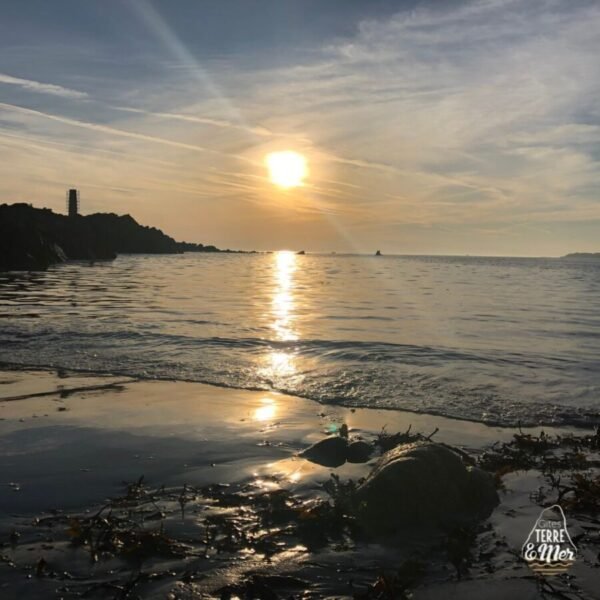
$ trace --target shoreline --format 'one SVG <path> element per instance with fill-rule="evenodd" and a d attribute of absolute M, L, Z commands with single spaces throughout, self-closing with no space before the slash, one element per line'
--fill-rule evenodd
<path fill-rule="evenodd" d="M 333 473 L 343 481 L 365 477 L 374 463 L 344 465 L 333 470 L 297 457 L 297 453 L 347 424 L 351 437 L 373 440 L 383 428 L 390 433 L 411 429 L 476 456 L 497 442 L 508 443 L 519 430 L 419 413 L 327 405 L 275 392 L 242 390 L 198 383 L 149 380 L 41 369 L 4 369 L 0 370 L 0 453 L 4 458 L 0 469 L 0 539 L 5 542 L 0 552 L 7 560 L 0 563 L 0 588 L 3 597 L 53 598 L 49 591 L 59 589 L 60 576 L 23 577 L 42 561 L 53 569 L 85 571 L 80 558 L 75 561 L 68 538 L 64 539 L 70 516 L 94 513 L 107 499 L 121 496 L 126 482 L 142 480 L 148 489 L 174 491 L 165 506 L 178 514 L 175 490 L 238 490 L 243 497 L 280 492 L 290 494 L 290 501 L 309 503 L 324 496 L 323 485 Z M 271 577 L 295 577 L 305 581 L 305 598 L 358 597 L 347 592 L 348 571 L 363 587 L 382 568 L 391 568 L 406 557 L 407 549 L 353 542 L 344 550 L 299 551 L 290 541 L 277 558 L 266 562 L 256 555 L 203 559 L 201 580 L 193 583 L 182 581 L 181 568 L 191 568 L 186 560 L 144 563 L 144 569 L 168 568 L 178 575 L 168 578 L 170 590 L 187 590 L 189 598 L 208 598 L 225 581 L 232 585 L 255 572 Z M 543 479 L 533 470 L 505 475 L 501 502 L 478 535 L 480 554 L 493 553 L 494 573 L 486 571 L 489 565 L 472 566 L 469 576 L 458 582 L 438 550 L 427 559 L 430 576 L 415 587 L 414 599 L 481 597 L 492 577 L 498 596 L 538 597 L 539 582 L 516 556 L 540 509 L 530 498 Z M 183 520 L 167 516 L 164 525 L 184 540 L 201 534 L 192 513 Z M 586 590 L 600 583 L 586 560 L 571 569 Z M 581 433 L 580 428 L 523 428 L 524 432 L 563 435 Z M 165 597 L 164 584 L 146 582 L 152 592 L 142 597 Z M 54 524 L 41 534 L 35 520 Z M 20 541 L 12 547 L 6 540 L 18 532 Z M 115 573 L 130 573 L 121 565 Z"/>
<path fill-rule="evenodd" d="M 543 422 L 533 425 L 525 423 L 507 424 L 497 421 L 484 421 L 463 416 L 445 415 L 441 413 L 413 410 L 406 408 L 384 406 L 380 407 L 356 406 L 342 402 L 336 404 L 323 402 L 308 397 L 274 389 L 246 387 L 237 387 L 221 383 L 185 378 L 162 377 L 155 375 L 147 377 L 111 369 L 105 371 L 71 368 L 65 368 L 47 364 L 37 365 L 14 363 L 6 361 L 0 361 L 0 372 L 6 371 L 27 372 L 55 372 L 61 376 L 68 377 L 79 375 L 91 378 L 120 377 L 132 382 L 155 382 L 195 384 L 227 390 L 281 395 L 316 404 L 325 408 L 329 407 L 355 411 L 359 410 L 376 411 L 387 413 L 399 413 L 424 417 L 429 417 L 462 423 L 471 423 L 480 425 L 490 428 L 515 431 L 520 430 L 532 431 L 541 428 L 556 431 L 578 432 L 591 430 L 597 421 L 591 420 L 598 415 L 589 415 L 590 422 L 581 421 L 565 424 L 558 424 L 550 422 Z"/>
<path fill-rule="evenodd" d="M 411 425 L 413 430 L 430 433 L 438 429 L 437 440 L 477 451 L 496 441 L 507 441 L 518 428 L 494 426 L 479 422 L 400 410 L 360 408 L 323 404 L 313 400 L 272 391 L 241 389 L 196 382 L 135 378 L 125 375 L 31 368 L 7 369 L 2 365 L 0 372 L 0 427 L 1 434 L 34 431 L 38 435 L 45 434 L 47 428 L 68 429 L 64 435 L 74 435 L 77 430 L 85 429 L 90 434 L 117 436 L 141 429 L 146 435 L 159 439 L 177 438 L 183 443 L 200 443 L 222 438 L 227 435 L 240 435 L 259 445 L 269 440 L 271 448 L 284 448 L 283 454 L 291 456 L 329 433 L 333 433 L 344 423 L 357 435 L 373 436 L 384 428 L 390 432 L 405 430 Z M 576 427 L 555 429 L 561 432 L 576 432 Z M 314 469 L 327 475 L 329 470 L 315 465 Z M 256 456 L 257 462 L 262 462 L 261 456 Z M 522 428 L 533 431 L 540 428 Z"/>

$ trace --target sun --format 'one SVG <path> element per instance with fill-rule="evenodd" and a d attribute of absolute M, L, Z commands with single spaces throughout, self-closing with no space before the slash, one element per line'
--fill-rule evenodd
<path fill-rule="evenodd" d="M 301 186 L 307 174 L 307 164 L 304 156 L 294 151 L 279 151 L 268 154 L 265 158 L 271 182 L 283 188 L 288 188 Z"/>

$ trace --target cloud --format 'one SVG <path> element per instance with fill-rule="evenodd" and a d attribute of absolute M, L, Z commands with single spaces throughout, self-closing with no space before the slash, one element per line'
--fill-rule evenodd
<path fill-rule="evenodd" d="M 178 113 L 155 112 L 137 108 L 113 106 L 115 110 L 154 117 L 177 120 L 194 123 L 209 125 L 217 127 L 234 129 L 248 133 L 256 136 L 269 137 L 273 135 L 271 131 L 263 127 L 259 126 L 242 125 L 225 120 Z"/>
<path fill-rule="evenodd" d="M 588 214 L 595 201 L 588 191 L 600 187 L 597 97 L 600 93 L 600 43 L 596 33 L 600 24 L 600 8 L 597 3 L 577 2 L 566 5 L 548 0 L 536 0 L 526 3 L 504 0 L 489 0 L 424 6 L 413 11 L 399 11 L 392 19 L 361 22 L 354 36 L 324 47 L 320 63 L 260 72 L 257 82 L 244 78 L 254 105 L 275 107 L 271 120 L 258 113 L 257 117 L 273 129 L 278 122 L 293 121 L 295 129 L 305 131 L 325 159 L 338 164 L 352 183 L 365 182 L 366 176 L 352 172 L 352 167 L 370 167 L 380 172 L 369 175 L 368 190 L 374 218 L 382 214 L 378 207 L 386 194 L 396 193 L 436 209 L 427 212 L 433 222 L 472 221 L 483 219 L 540 218 L 540 213 L 556 214 L 556 206 L 565 204 L 572 215 Z M 415 211 L 400 200 L 394 208 L 385 208 L 386 216 L 395 211 L 394 218 L 410 220 Z"/>
<path fill-rule="evenodd" d="M 87 93 L 63 87 L 63 86 L 35 81 L 31 80 L 14 77 L 0 72 L 0 84 L 14 85 L 26 90 L 38 93 L 73 99 L 86 99 L 89 97 Z"/>
<path fill-rule="evenodd" d="M 31 116 L 45 119 L 61 123 L 66 125 L 90 130 L 114 136 L 123 137 L 172 147 L 190 151 L 226 156 L 245 162 L 251 162 L 250 159 L 240 155 L 230 154 L 206 147 L 168 139 L 156 136 L 139 133 L 101 124 L 77 120 L 66 117 L 11 104 L 4 103 L 0 102 L 0 108 Z"/>

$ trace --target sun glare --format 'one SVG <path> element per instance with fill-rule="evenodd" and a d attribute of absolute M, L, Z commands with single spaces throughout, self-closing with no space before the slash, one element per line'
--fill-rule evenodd
<path fill-rule="evenodd" d="M 266 398 L 261 401 L 261 405 L 254 412 L 254 419 L 261 422 L 271 420 L 274 418 L 277 412 L 277 408 L 275 403 L 271 398 Z"/>
<path fill-rule="evenodd" d="M 281 151 L 268 154 L 266 158 L 266 164 L 268 169 L 271 182 L 283 188 L 288 188 L 300 186 L 307 174 L 307 170 L 306 159 L 299 153 L 292 151 Z"/>

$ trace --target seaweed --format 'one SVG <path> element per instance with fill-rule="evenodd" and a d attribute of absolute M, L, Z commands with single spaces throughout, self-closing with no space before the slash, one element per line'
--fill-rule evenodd
<path fill-rule="evenodd" d="M 272 576 L 261 574 L 251 574 L 241 582 L 225 586 L 217 590 L 220 600 L 230 600 L 234 597 L 243 598 L 249 600 L 278 600 L 280 597 L 276 590 L 288 592 L 300 588 L 304 588 L 310 586 L 307 581 L 291 576 Z M 292 600 L 296 597 L 290 594 L 288 598 Z"/>
<path fill-rule="evenodd" d="M 388 451 L 400 445 L 422 441 L 431 441 L 434 436 L 439 432 L 439 428 L 436 427 L 434 431 L 427 436 L 419 432 L 411 433 L 412 428 L 412 424 L 403 432 L 397 432 L 393 434 L 387 433 L 385 425 L 378 434 L 374 442 L 375 446 L 383 453 Z"/>
<path fill-rule="evenodd" d="M 444 546 L 447 556 L 449 562 L 454 566 L 458 580 L 461 580 L 463 576 L 467 574 L 469 567 L 473 562 L 473 557 L 472 550 L 477 537 L 477 531 L 471 527 L 459 527 L 450 531 L 447 536 Z"/>
<path fill-rule="evenodd" d="M 403 562 L 397 570 L 393 571 L 382 571 L 378 576 L 375 582 L 371 585 L 363 592 L 355 592 L 353 596 L 353 600 L 408 600 L 411 596 L 410 590 L 422 579 L 426 571 L 425 564 L 417 559 L 410 559 Z"/>
<path fill-rule="evenodd" d="M 600 512 L 600 474 L 589 472 L 575 472 L 571 474 L 567 483 L 563 485 L 563 478 L 552 473 L 547 473 L 546 478 L 550 485 L 550 488 L 557 491 L 556 502 L 561 504 L 564 508 L 574 512 L 584 513 L 594 516 Z"/>
<path fill-rule="evenodd" d="M 122 599 L 142 597 L 150 585 L 165 578 L 189 586 L 225 566 L 239 566 L 237 582 L 213 587 L 219 598 L 273 599 L 306 597 L 306 590 L 316 585 L 286 574 L 273 575 L 245 566 L 251 564 L 265 567 L 278 564 L 279 556 L 294 556 L 298 563 L 309 564 L 298 559 L 323 553 L 338 553 L 342 561 L 345 553 L 372 541 L 369 534 L 358 523 L 359 506 L 356 492 L 363 480 L 343 480 L 334 472 L 317 493 L 306 499 L 281 486 L 277 478 L 234 485 L 219 484 L 197 487 L 187 484 L 172 488 L 150 485 L 143 476 L 124 484 L 122 493 L 92 510 L 70 513 L 57 510 L 35 519 L 27 528 L 7 530 L 0 563 L 14 570 L 25 568 L 33 578 L 65 582 L 57 589 L 63 597 L 108 597 Z M 557 502 L 572 512 L 595 516 L 600 508 L 600 476 L 597 472 L 600 433 L 561 436 L 518 431 L 509 442 L 494 445 L 475 459 L 465 452 L 459 451 L 465 462 L 477 465 L 495 474 L 499 483 L 510 471 L 538 469 L 546 482 L 531 499 L 541 504 Z M 426 567 L 451 563 L 453 576 L 460 581 L 475 569 L 492 569 L 491 551 L 475 553 L 483 529 L 458 528 L 450 531 L 418 560 L 414 556 L 393 569 L 369 566 L 354 576 L 351 592 L 355 600 L 405 600 L 426 575 Z M 409 429 L 390 435 L 383 428 L 375 443 L 382 452 L 401 444 L 432 440 L 438 429 L 427 435 Z M 73 560 L 66 569 L 59 564 L 61 553 L 49 551 L 61 542 L 71 548 Z M 28 555 L 21 550 L 37 543 L 39 549 L 31 563 L 22 564 Z"/>
<path fill-rule="evenodd" d="M 511 441 L 502 443 L 496 443 L 478 458 L 478 466 L 497 475 L 498 481 L 503 476 L 514 471 L 538 469 L 543 472 L 559 471 L 568 469 L 584 470 L 600 466 L 598 458 L 590 457 L 590 452 L 600 449 L 600 428 L 596 429 L 594 434 L 580 435 L 549 435 L 542 430 L 539 434 L 525 433 L 519 427 L 519 432 L 515 433 Z"/>

